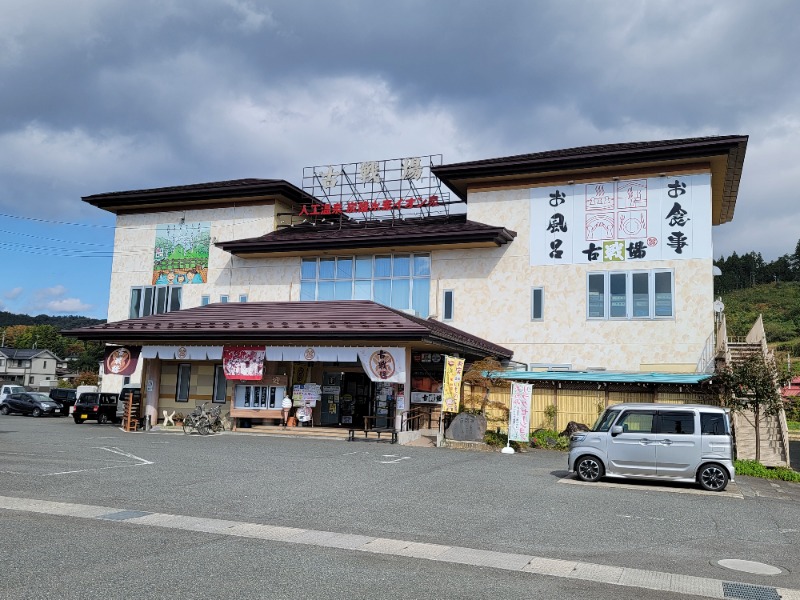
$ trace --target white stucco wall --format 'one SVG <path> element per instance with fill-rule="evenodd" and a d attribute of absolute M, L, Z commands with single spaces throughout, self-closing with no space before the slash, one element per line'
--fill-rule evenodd
<path fill-rule="evenodd" d="M 442 290 L 451 289 L 454 293 L 454 320 L 448 323 L 515 351 L 514 360 L 525 363 L 570 364 L 574 370 L 600 366 L 610 370 L 674 370 L 693 371 L 713 330 L 713 280 L 711 259 L 668 260 L 610 263 L 531 266 L 529 254 L 530 222 L 530 188 L 473 193 L 469 195 L 468 216 L 470 220 L 514 230 L 518 234 L 513 242 L 497 249 L 436 251 L 432 255 L 432 313 L 442 315 Z M 587 320 L 587 272 L 646 270 L 672 268 L 674 277 L 674 319 L 613 320 Z M 544 318 L 540 321 L 531 321 L 531 287 L 544 288 Z"/>
<path fill-rule="evenodd" d="M 211 302 L 218 302 L 221 295 L 228 295 L 231 302 L 236 302 L 241 294 L 247 294 L 248 301 L 289 300 L 287 283 L 294 276 L 299 283 L 299 258 L 270 260 L 244 260 L 236 258 L 214 246 L 214 242 L 261 236 L 275 229 L 275 213 L 283 210 L 279 205 L 245 206 L 127 215 L 118 216 L 115 237 L 115 251 L 112 266 L 108 321 L 128 319 L 131 287 L 152 285 L 154 249 L 157 225 L 178 224 L 182 218 L 188 223 L 211 222 L 210 234 L 212 242 L 209 253 L 208 283 L 202 284 L 184 284 L 182 292 L 182 308 L 199 307 L 202 295 L 209 295 Z"/>

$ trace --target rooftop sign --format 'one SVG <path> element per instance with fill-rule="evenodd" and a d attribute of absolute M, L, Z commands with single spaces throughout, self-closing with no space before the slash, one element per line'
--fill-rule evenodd
<path fill-rule="evenodd" d="M 335 165 L 305 167 L 303 174 L 303 190 L 323 201 L 322 205 L 301 206 L 297 216 L 308 218 L 345 215 L 349 218 L 360 220 L 421 217 L 449 214 L 450 191 L 443 191 L 441 181 L 431 173 L 431 167 L 442 165 L 442 155 L 423 156 Z"/>

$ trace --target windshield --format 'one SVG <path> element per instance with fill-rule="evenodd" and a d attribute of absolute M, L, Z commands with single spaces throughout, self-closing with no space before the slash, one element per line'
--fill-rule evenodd
<path fill-rule="evenodd" d="M 35 400 L 45 402 L 52 402 L 52 401 L 48 395 L 43 393 L 37 392 L 33 392 L 29 395 Z"/>
<path fill-rule="evenodd" d="M 590 431 L 603 432 L 607 432 L 619 414 L 619 410 L 606 409 L 598 418 Z"/>
<path fill-rule="evenodd" d="M 25 392 L 25 391 L 24 387 L 20 386 L 9 386 L 8 385 L 7 390 L 9 394 L 21 393 Z"/>

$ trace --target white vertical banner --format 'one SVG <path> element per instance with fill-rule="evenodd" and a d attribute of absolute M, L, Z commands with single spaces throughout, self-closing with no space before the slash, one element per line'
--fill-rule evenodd
<path fill-rule="evenodd" d="M 529 384 L 512 383 L 511 392 L 511 402 L 509 420 L 508 441 L 528 442 L 530 433 L 530 410 L 533 385 Z"/>

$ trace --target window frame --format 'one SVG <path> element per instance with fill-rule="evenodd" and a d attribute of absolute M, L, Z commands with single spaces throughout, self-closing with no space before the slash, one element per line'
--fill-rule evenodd
<path fill-rule="evenodd" d="M 544 321 L 544 286 L 535 286 L 531 288 L 531 321 Z M 539 296 L 538 305 L 538 318 L 537 315 L 537 291 Z"/>
<path fill-rule="evenodd" d="M 389 253 L 310 257 L 302 257 L 300 267 L 300 301 L 367 299 L 400 310 L 412 309 L 423 318 L 430 314 L 431 257 L 429 252 L 399 252 Z M 402 275 L 395 275 L 397 270 L 402 271 Z M 380 266 L 381 274 L 376 272 Z M 325 278 L 321 275 L 325 270 Z"/>
<path fill-rule="evenodd" d="M 225 377 L 224 368 L 223 364 L 215 364 L 214 373 L 214 380 L 212 396 L 212 403 L 217 404 L 225 404 L 227 401 L 227 380 Z M 218 399 L 220 388 L 222 391 L 222 400 Z"/>
<path fill-rule="evenodd" d="M 210 295 L 202 295 L 201 298 L 201 306 L 206 306 L 211 303 L 211 299 Z"/>
<path fill-rule="evenodd" d="M 229 301 L 229 295 L 225 294 L 221 294 L 223 295 L 220 295 L 220 303 L 228 303 Z"/>
<path fill-rule="evenodd" d="M 442 295 L 442 321 L 450 321 L 454 320 L 454 312 L 455 314 L 454 305 L 454 289 L 444 289 Z M 448 312 L 448 302 L 449 304 L 449 315 Z M 449 302 L 447 301 L 449 296 Z"/>
<path fill-rule="evenodd" d="M 246 294 L 240 294 L 239 297 L 239 302 L 242 303 L 247 303 L 248 301 L 248 295 Z"/>
<path fill-rule="evenodd" d="M 673 269 L 653 269 L 647 270 L 637 269 L 626 271 L 617 270 L 605 271 L 591 271 L 587 273 L 585 298 L 586 306 L 585 314 L 587 320 L 596 321 L 634 321 L 675 320 L 675 277 Z M 656 278 L 665 274 L 669 276 L 669 292 L 660 292 L 669 296 L 669 314 L 657 314 L 656 285 Z M 647 315 L 634 315 L 642 306 L 641 299 L 636 304 L 634 293 L 634 283 L 641 284 L 641 275 L 647 275 Z M 616 286 L 624 275 L 624 294 L 612 294 L 611 283 L 614 278 Z M 600 304 L 594 296 L 598 287 L 602 287 L 602 315 L 595 314 Z M 624 305 L 624 315 L 617 314 L 611 315 L 615 303 Z M 641 292 L 637 292 L 636 296 L 641 296 Z"/>
<path fill-rule="evenodd" d="M 157 314 L 164 314 L 175 311 L 180 310 L 182 303 L 182 285 L 152 285 L 150 286 L 131 286 L 129 297 L 129 318 L 140 318 Z M 163 312 L 157 311 L 160 306 L 164 308 Z M 134 296 L 138 297 L 134 302 Z M 133 314 L 135 308 L 137 314 Z"/>
<path fill-rule="evenodd" d="M 176 385 L 176 402 L 183 403 L 189 403 L 191 376 L 191 363 L 179 363 L 178 365 Z M 181 392 L 185 382 L 185 387 L 186 393 L 185 398 L 181 398 Z"/>

